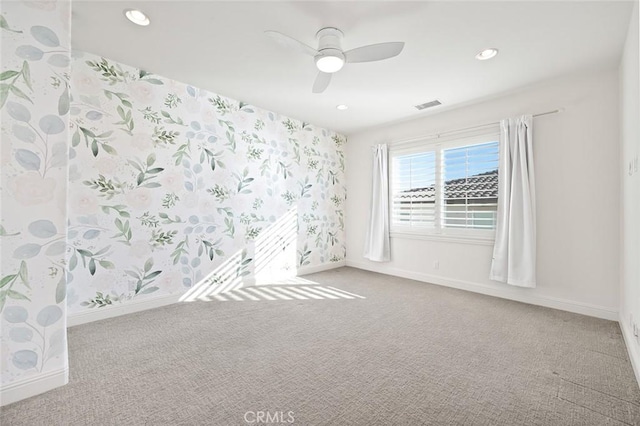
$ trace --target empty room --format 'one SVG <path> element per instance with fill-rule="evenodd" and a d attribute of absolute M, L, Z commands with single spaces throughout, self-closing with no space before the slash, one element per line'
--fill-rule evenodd
<path fill-rule="evenodd" d="M 0 5 L 0 215 L 0 425 L 640 425 L 640 14 L 638 1 L 273 1 L 1 0 Z"/>

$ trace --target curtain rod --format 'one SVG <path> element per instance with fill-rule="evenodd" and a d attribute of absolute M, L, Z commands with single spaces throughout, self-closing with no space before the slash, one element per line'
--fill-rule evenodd
<path fill-rule="evenodd" d="M 439 133 L 436 133 L 420 137 L 403 140 L 392 142 L 388 145 L 393 145 L 428 139 L 436 139 L 442 136 L 481 128 L 500 124 L 500 121 L 463 128 Z M 558 108 L 558 109 L 550 111 L 539 113 L 533 115 L 534 118 L 547 115 L 564 112 L 564 108 Z M 370 147 L 375 149 L 375 145 Z"/>

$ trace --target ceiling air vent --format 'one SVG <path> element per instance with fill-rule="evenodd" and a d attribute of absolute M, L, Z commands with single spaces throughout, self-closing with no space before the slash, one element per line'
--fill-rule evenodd
<path fill-rule="evenodd" d="M 435 100 L 433 101 L 432 101 L 418 105 L 415 106 L 415 108 L 419 110 L 423 110 L 427 108 L 434 107 L 442 104 L 441 103 L 439 100 Z"/>

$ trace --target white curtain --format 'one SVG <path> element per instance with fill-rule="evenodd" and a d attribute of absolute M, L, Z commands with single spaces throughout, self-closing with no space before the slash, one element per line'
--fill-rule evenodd
<path fill-rule="evenodd" d="M 372 193 L 370 209 L 370 215 L 364 252 L 364 257 L 374 261 L 390 261 L 389 211 L 388 164 L 388 152 L 386 144 L 381 144 L 374 147 L 372 174 Z"/>
<path fill-rule="evenodd" d="M 536 287 L 536 230 L 535 187 L 532 142 L 532 115 L 525 115 L 520 117 L 501 120 L 498 206 L 496 236 L 490 275 L 490 279 L 522 287 Z"/>

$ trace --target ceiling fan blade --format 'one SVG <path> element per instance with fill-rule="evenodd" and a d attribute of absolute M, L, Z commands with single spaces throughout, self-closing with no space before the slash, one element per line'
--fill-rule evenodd
<path fill-rule="evenodd" d="M 298 52 L 312 56 L 314 56 L 317 54 L 317 50 L 291 37 L 276 31 L 269 30 L 264 32 L 267 35 L 279 44 L 287 48 L 298 51 Z"/>
<path fill-rule="evenodd" d="M 319 72 L 317 76 L 313 85 L 312 92 L 315 93 L 321 93 L 325 91 L 329 84 L 333 75 L 330 73 Z"/>
<path fill-rule="evenodd" d="M 346 58 L 346 62 L 350 63 L 361 62 L 367 62 L 383 60 L 396 56 L 403 50 L 404 42 L 387 42 L 377 44 L 369 45 L 357 48 L 344 52 Z"/>

